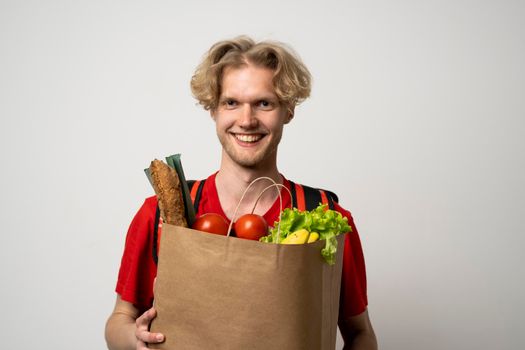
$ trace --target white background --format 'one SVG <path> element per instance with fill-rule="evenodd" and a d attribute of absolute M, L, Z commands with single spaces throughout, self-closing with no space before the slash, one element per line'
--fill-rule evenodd
<path fill-rule="evenodd" d="M 523 349 L 524 299 L 525 136 L 525 4 L 520 1 L 343 1 L 327 0 L 315 2 L 272 0 L 257 2 L 224 0 L 183 2 L 167 1 L 0 1 L 0 216 L 1 224 L 0 297 L 2 349 L 104 349 L 103 327 L 115 301 L 114 288 L 128 224 L 145 197 L 153 193 L 142 171 L 152 159 L 181 152 L 187 178 L 202 178 L 219 168 L 219 147 L 211 119 L 192 99 L 188 85 L 193 70 L 211 43 L 241 34 L 283 41 L 294 47 L 314 74 L 313 96 L 296 111 L 296 117 L 286 128 L 280 150 L 279 169 L 290 179 L 338 192 L 342 204 L 353 212 L 362 239 L 367 264 L 370 314 L 382 349 Z"/>

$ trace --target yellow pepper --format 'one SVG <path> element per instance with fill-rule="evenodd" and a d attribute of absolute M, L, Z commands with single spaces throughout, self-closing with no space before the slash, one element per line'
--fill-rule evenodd
<path fill-rule="evenodd" d="M 281 243 L 282 244 L 298 244 L 311 243 L 317 241 L 319 238 L 319 234 L 315 232 L 313 232 L 309 233 L 306 229 L 300 229 L 288 235 Z"/>

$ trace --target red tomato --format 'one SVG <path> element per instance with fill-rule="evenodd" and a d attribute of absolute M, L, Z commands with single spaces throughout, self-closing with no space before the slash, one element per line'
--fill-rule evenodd
<path fill-rule="evenodd" d="M 197 218 L 192 226 L 193 229 L 210 233 L 222 235 L 227 235 L 229 226 L 229 224 L 225 218 L 218 214 L 214 213 L 205 213 Z"/>
<path fill-rule="evenodd" d="M 262 216 L 255 214 L 245 214 L 236 221 L 234 225 L 234 229 L 237 237 L 254 240 L 258 240 L 262 237 L 268 234 L 268 224 Z"/>

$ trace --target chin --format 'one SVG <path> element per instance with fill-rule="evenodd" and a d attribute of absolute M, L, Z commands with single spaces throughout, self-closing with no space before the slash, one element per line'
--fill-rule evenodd
<path fill-rule="evenodd" d="M 232 162 L 242 167 L 254 169 L 255 168 L 263 168 L 270 162 L 272 158 L 272 154 L 276 153 L 276 149 L 267 144 L 268 145 L 259 145 L 259 147 L 250 149 L 249 150 L 236 147 L 237 145 L 225 142 L 221 142 L 223 147 L 223 150 L 228 156 Z"/>
<path fill-rule="evenodd" d="M 257 168 L 262 163 L 260 159 L 252 158 L 246 159 L 248 158 L 244 158 L 242 159 L 233 159 L 235 163 L 243 167 L 250 168 Z"/>
<path fill-rule="evenodd" d="M 256 168 L 262 166 L 266 161 L 268 157 L 261 153 L 249 154 L 228 153 L 230 159 L 236 164 L 243 167 L 248 168 Z"/>

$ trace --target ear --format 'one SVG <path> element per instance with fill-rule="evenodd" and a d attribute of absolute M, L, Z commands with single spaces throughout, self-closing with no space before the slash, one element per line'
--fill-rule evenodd
<path fill-rule="evenodd" d="M 294 107 L 292 107 L 287 110 L 287 114 L 284 124 L 287 124 L 293 119 L 294 115 Z"/>
<path fill-rule="evenodd" d="M 214 109 L 210 109 L 210 115 L 211 117 L 215 122 L 216 118 L 216 110 Z"/>

